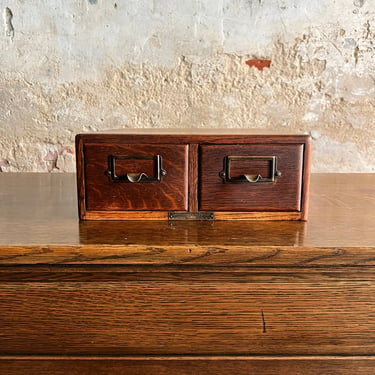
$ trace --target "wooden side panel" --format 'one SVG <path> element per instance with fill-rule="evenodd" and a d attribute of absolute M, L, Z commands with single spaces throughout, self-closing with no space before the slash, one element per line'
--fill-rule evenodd
<path fill-rule="evenodd" d="M 109 375 L 172 375 L 205 375 L 209 374 L 222 375 L 247 375 L 251 374 L 274 375 L 316 375 L 320 374 L 339 375 L 367 375 L 375 373 L 375 357 L 356 357 L 350 358 L 324 357 L 286 358 L 280 357 L 258 358 L 175 358 L 154 358 L 150 357 L 142 358 L 114 358 L 110 359 L 102 358 L 74 358 L 50 359 L 46 358 L 28 359 L 4 359 L 0 359 L 0 373 L 10 375 Z"/>
<path fill-rule="evenodd" d="M 275 273 L 267 276 L 242 279 L 241 274 L 237 278 L 225 280 L 224 274 L 217 280 L 189 280 L 188 274 L 185 279 L 174 281 L 144 281 L 139 277 L 133 281 L 91 282 L 10 282 L 2 284 L 0 289 L 1 317 L 0 349 L 3 355 L 19 354 L 78 355 L 319 355 L 375 355 L 375 337 L 372 333 L 375 326 L 375 300 L 369 297 L 375 294 L 375 285 L 372 281 L 329 278 L 317 275 L 306 278 L 301 274 L 292 276 L 289 281 Z"/>
<path fill-rule="evenodd" d="M 301 197 L 303 162 L 303 144 L 267 145 L 251 144 L 253 145 L 205 145 L 201 146 L 200 172 L 199 176 L 200 186 L 200 197 L 199 206 L 200 210 L 213 211 L 301 211 Z M 219 173 L 224 170 L 224 159 L 229 156 L 263 157 L 272 156 L 277 156 L 277 168 L 281 173 L 274 183 L 234 183 L 224 182 Z M 238 163 L 232 170 L 233 176 L 249 173 L 267 173 L 267 166 L 263 164 L 252 165 L 253 161 L 249 163 Z"/>
<path fill-rule="evenodd" d="M 198 212 L 198 177 L 199 163 L 198 152 L 199 146 L 196 144 L 190 144 L 189 147 L 189 212 Z"/>
<path fill-rule="evenodd" d="M 305 221 L 308 219 L 309 208 L 310 188 L 311 169 L 312 149 L 312 142 L 309 136 L 304 144 L 303 170 L 302 187 L 302 192 L 301 211 L 302 215 L 301 219 Z"/>
<path fill-rule="evenodd" d="M 131 145 L 84 144 L 85 195 L 87 211 L 135 211 L 139 210 L 144 211 L 154 210 L 158 211 L 179 210 L 183 211 L 187 210 L 188 198 L 188 145 L 151 145 L 147 144 Z M 109 155 L 122 156 L 149 157 L 158 155 L 162 156 L 162 168 L 168 173 L 160 181 L 148 183 L 137 182 L 133 183 L 113 182 L 105 173 L 108 168 L 108 159 Z M 117 163 L 118 173 L 123 175 L 129 172 L 145 173 L 152 178 L 155 174 L 153 161 L 147 160 L 130 159 Z"/>
<path fill-rule="evenodd" d="M 78 212 L 79 218 L 83 219 L 85 215 L 85 188 L 84 165 L 83 141 L 78 135 L 75 139 L 76 155 L 76 174 L 77 188 L 77 192 Z"/>

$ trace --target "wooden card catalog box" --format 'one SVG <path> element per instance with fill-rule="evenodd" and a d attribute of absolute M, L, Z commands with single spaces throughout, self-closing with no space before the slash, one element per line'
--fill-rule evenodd
<path fill-rule="evenodd" d="M 200 220 L 307 220 L 310 160 L 310 137 L 306 135 L 276 135 L 263 132 L 253 133 L 249 130 L 236 131 L 232 129 L 212 132 L 195 129 L 188 133 L 169 129 L 139 129 L 126 132 L 81 134 L 76 137 L 77 170 L 79 217 L 83 220 L 135 220 L 139 219 Z"/>

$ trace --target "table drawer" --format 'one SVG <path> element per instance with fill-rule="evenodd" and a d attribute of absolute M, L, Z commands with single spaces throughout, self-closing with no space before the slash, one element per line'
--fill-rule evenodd
<path fill-rule="evenodd" d="M 149 272 L 142 275 L 127 275 L 128 281 L 54 282 L 9 282 L 1 284 L 0 293 L 1 309 L 0 322 L 1 326 L 0 343 L 2 355 L 22 354 L 69 355 L 297 355 L 365 355 L 374 354 L 375 338 L 371 333 L 375 325 L 374 282 L 362 280 L 354 275 L 355 281 L 346 276 L 298 273 L 290 274 L 230 274 L 226 273 L 158 274 Z"/>
<path fill-rule="evenodd" d="M 319 374 L 340 375 L 369 375 L 375 372 L 375 356 L 357 357 L 336 357 L 332 356 L 314 357 L 283 357 L 279 356 L 267 357 L 262 356 L 229 358 L 224 356 L 220 357 L 199 357 L 172 356 L 159 358 L 146 356 L 138 357 L 112 358 L 105 357 L 99 358 L 86 357 L 24 358 L 0 358 L 0 373 L 8 375 L 79 375 L 124 375 L 205 375 L 209 374 L 222 375 L 234 374 L 239 375 L 259 374 L 266 375 L 315 375 Z"/>
<path fill-rule="evenodd" d="M 202 145 L 200 151 L 200 192 L 199 209 L 207 211 L 300 211 L 301 206 L 303 168 L 303 144 L 266 145 L 254 144 L 252 145 Z"/>

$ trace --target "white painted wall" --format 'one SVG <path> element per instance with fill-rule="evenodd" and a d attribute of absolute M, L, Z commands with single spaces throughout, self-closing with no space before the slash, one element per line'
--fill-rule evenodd
<path fill-rule="evenodd" d="M 0 40 L 0 171 L 74 171 L 74 135 L 79 132 L 126 127 L 247 127 L 287 129 L 292 133 L 310 132 L 314 139 L 313 171 L 374 172 L 375 54 L 375 0 L 173 0 L 0 0 L 3 16 Z M 261 71 L 246 66 L 245 61 L 250 58 L 271 59 L 271 68 Z"/>

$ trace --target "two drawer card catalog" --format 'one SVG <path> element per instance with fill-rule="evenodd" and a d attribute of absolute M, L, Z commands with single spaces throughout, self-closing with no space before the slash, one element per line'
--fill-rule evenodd
<path fill-rule="evenodd" d="M 175 130 L 139 129 L 126 132 L 81 134 L 76 137 L 77 171 L 79 215 L 81 220 L 164 220 L 307 220 L 307 215 L 310 161 L 310 137 L 306 135 L 277 135 L 247 130 L 237 131 L 230 129 L 214 132 L 193 130 L 189 133 L 179 133 Z"/>

